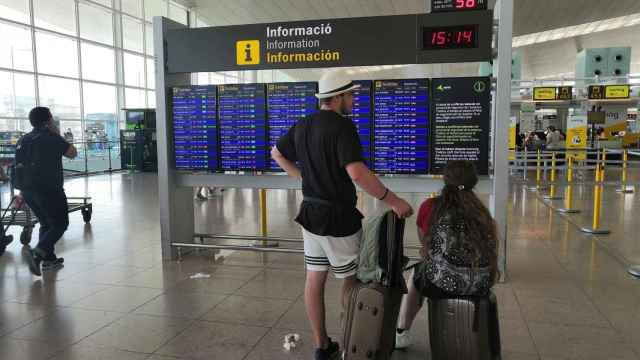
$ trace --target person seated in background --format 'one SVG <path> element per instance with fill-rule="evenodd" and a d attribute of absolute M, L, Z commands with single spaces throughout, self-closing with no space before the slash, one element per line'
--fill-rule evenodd
<path fill-rule="evenodd" d="M 531 131 L 530 133 L 529 131 L 524 142 L 524 145 L 527 151 L 536 151 L 542 149 L 542 142 L 538 136 L 535 132 Z"/>
<path fill-rule="evenodd" d="M 407 282 L 408 292 L 403 298 L 398 323 L 396 337 L 396 348 L 400 349 L 407 348 L 412 343 L 409 331 L 414 320 L 422 305 L 424 296 L 431 298 L 446 298 L 462 296 L 486 296 L 495 282 L 497 275 L 497 231 L 495 222 L 489 211 L 473 191 L 478 179 L 474 165 L 468 161 L 450 161 L 444 169 L 444 187 L 438 197 L 425 200 L 420 207 L 417 219 L 418 237 L 422 246 L 420 253 L 424 260 L 415 266 L 412 275 Z"/>
<path fill-rule="evenodd" d="M 564 144 L 564 138 L 559 130 L 552 126 L 548 126 L 546 134 L 547 135 L 546 146 L 547 149 L 552 150 L 562 149 Z"/>

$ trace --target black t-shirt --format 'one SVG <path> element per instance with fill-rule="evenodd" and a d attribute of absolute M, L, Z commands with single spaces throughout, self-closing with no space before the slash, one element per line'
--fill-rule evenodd
<path fill-rule="evenodd" d="M 355 126 L 351 120 L 333 111 L 321 110 L 297 122 L 277 143 L 277 148 L 284 157 L 291 161 L 298 162 L 302 176 L 302 190 L 305 197 L 323 200 L 331 203 L 331 205 L 306 200 L 302 202 L 296 221 L 308 231 L 317 235 L 339 237 L 352 235 L 361 229 L 362 214 L 356 209 L 357 197 L 355 187 L 345 168 L 349 164 L 355 162 L 364 162 L 360 140 Z"/>
<path fill-rule="evenodd" d="M 33 131 L 25 135 L 25 137 L 34 137 L 32 155 L 36 159 L 36 164 L 38 164 L 38 178 L 36 182 L 38 190 L 59 190 L 63 188 L 63 175 L 62 156 L 68 151 L 70 144 L 61 136 L 54 133 L 47 129 L 34 129 Z"/>

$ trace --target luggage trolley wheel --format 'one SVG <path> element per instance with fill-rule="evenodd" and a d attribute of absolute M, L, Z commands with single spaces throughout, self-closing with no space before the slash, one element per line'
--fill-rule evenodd
<path fill-rule="evenodd" d="M 85 223 L 90 223 L 92 216 L 92 207 L 90 206 L 87 207 L 82 209 L 81 212 L 83 219 Z"/>
<path fill-rule="evenodd" d="M 28 245 L 29 244 L 31 240 L 33 227 L 29 227 L 25 226 L 22 231 L 20 235 L 20 240 L 21 244 L 26 245 Z"/>
<path fill-rule="evenodd" d="M 7 246 L 13 241 L 13 235 L 6 235 L 2 234 L 1 236 L 0 234 L 0 256 L 2 256 L 3 255 L 5 251 Z"/>

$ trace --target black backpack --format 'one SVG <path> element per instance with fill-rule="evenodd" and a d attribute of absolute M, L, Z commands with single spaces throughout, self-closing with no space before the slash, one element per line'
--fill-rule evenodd
<path fill-rule="evenodd" d="M 35 149 L 35 141 L 42 135 L 38 134 L 27 134 L 18 140 L 16 147 L 15 159 L 11 173 L 11 180 L 14 187 L 19 190 L 30 190 L 35 188 L 38 175 L 39 162 L 36 155 Z"/>

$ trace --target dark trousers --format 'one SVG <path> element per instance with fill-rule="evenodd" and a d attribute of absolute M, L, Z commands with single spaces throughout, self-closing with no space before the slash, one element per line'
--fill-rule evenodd
<path fill-rule="evenodd" d="M 35 191 L 23 191 L 22 194 L 26 203 L 38 219 L 40 224 L 39 235 L 39 241 L 36 249 L 43 253 L 46 260 L 50 260 L 55 259 L 54 247 L 57 242 L 62 236 L 68 227 L 69 222 L 67 196 L 62 188 L 57 190 Z"/>

